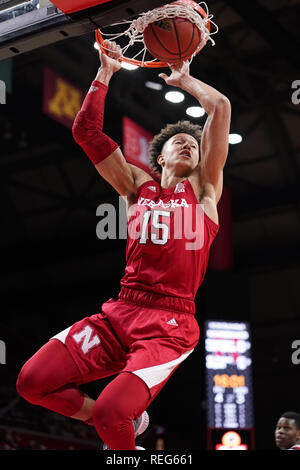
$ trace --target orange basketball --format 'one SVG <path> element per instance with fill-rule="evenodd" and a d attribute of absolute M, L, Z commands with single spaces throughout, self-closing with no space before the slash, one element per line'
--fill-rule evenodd
<path fill-rule="evenodd" d="M 201 40 L 201 32 L 196 25 L 186 18 L 165 18 L 149 24 L 143 34 L 146 47 L 152 56 L 167 63 L 178 63 L 189 59 L 193 54 L 197 48 Z"/>

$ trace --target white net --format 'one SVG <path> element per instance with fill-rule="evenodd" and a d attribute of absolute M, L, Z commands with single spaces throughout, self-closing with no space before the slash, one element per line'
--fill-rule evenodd
<path fill-rule="evenodd" d="M 101 31 L 104 41 L 107 37 L 110 41 L 115 41 L 122 36 L 128 37 L 128 43 L 122 47 L 122 55 L 125 56 L 131 46 L 141 43 L 144 47 L 130 59 L 137 59 L 142 56 L 141 63 L 142 67 L 145 63 L 145 58 L 147 51 L 144 41 L 143 33 L 149 24 L 168 18 L 185 18 L 194 23 L 201 32 L 201 40 L 189 61 L 191 62 L 193 58 L 206 44 L 208 40 L 215 46 L 215 43 L 211 36 L 218 32 L 218 26 L 212 21 L 213 15 L 209 13 L 208 8 L 205 2 L 197 4 L 205 11 L 206 15 L 202 17 L 199 12 L 183 0 L 178 1 L 149 11 L 141 14 L 139 18 L 132 20 L 127 20 L 111 25 L 121 27 L 128 26 L 127 29 L 117 33 L 105 33 Z M 153 59 L 147 62 L 154 62 L 158 59 Z M 209 23 L 210 29 L 207 28 Z M 214 29 L 212 32 L 212 26 Z"/>

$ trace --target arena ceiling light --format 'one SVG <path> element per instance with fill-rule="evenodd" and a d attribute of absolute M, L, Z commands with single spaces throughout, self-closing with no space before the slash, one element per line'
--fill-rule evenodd
<path fill-rule="evenodd" d="M 193 107 L 188 107 L 186 110 L 186 114 L 192 117 L 199 118 L 197 117 L 202 117 L 205 113 L 205 109 L 199 106 L 191 106 Z"/>
<path fill-rule="evenodd" d="M 122 61 L 121 63 L 121 67 L 124 69 L 131 71 L 137 69 L 138 67 L 138 66 L 133 64 L 127 63 Z"/>
<path fill-rule="evenodd" d="M 159 91 L 162 89 L 162 85 L 159 83 L 154 82 L 150 81 L 146 81 L 148 82 L 145 82 L 145 86 L 148 88 Z"/>
<path fill-rule="evenodd" d="M 241 142 L 242 142 L 243 139 L 241 138 L 243 137 L 238 134 L 234 133 L 233 133 L 229 135 L 229 143 L 232 144 L 237 144 Z"/>
<path fill-rule="evenodd" d="M 173 103 L 179 103 L 183 101 L 184 99 L 185 98 L 183 93 L 176 91 L 170 91 L 165 94 L 165 99 Z"/>

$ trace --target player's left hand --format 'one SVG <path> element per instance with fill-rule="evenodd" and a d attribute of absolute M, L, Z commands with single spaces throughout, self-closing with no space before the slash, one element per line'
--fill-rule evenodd
<path fill-rule="evenodd" d="M 108 70 L 114 73 L 120 70 L 121 64 L 120 58 L 122 55 L 122 51 L 120 46 L 116 42 L 106 40 L 102 44 L 103 48 L 107 51 L 104 53 L 100 48 L 99 55 L 101 64 L 101 68 Z"/>
<path fill-rule="evenodd" d="M 190 75 L 189 68 L 189 63 L 190 62 L 187 61 L 176 64 L 167 64 L 170 68 L 171 72 L 170 76 L 164 73 L 160 73 L 158 76 L 164 80 L 165 80 L 166 84 L 171 86 L 180 87 L 184 78 L 189 76 Z"/>

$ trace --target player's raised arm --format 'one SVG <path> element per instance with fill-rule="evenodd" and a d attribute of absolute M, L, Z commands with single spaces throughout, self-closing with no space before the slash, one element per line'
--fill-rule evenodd
<path fill-rule="evenodd" d="M 83 149 L 92 162 L 99 173 L 106 180 L 117 190 L 120 195 L 130 197 L 135 195 L 138 186 L 151 178 L 147 173 L 127 163 L 122 152 L 117 143 L 113 141 L 110 137 L 103 133 L 103 126 L 105 99 L 107 92 L 109 83 L 113 75 L 121 68 L 121 64 L 118 59 L 121 54 L 120 47 L 115 43 L 107 42 L 107 46 L 111 52 L 109 56 L 100 51 L 100 56 L 101 64 L 96 77 L 91 86 L 81 108 L 76 117 L 73 125 L 72 132 L 75 140 Z"/>
<path fill-rule="evenodd" d="M 167 84 L 179 87 L 187 92 L 196 98 L 204 109 L 208 116 L 202 132 L 201 145 L 201 151 L 200 174 L 202 186 L 209 184 L 214 188 L 215 196 L 215 202 L 217 203 L 221 197 L 223 184 L 223 169 L 225 165 L 228 153 L 228 141 L 230 128 L 231 108 L 230 101 L 222 94 L 210 86 L 190 75 L 188 62 L 183 63 L 170 66 L 172 74 L 169 77 L 165 74 L 158 75 L 165 80 Z"/>

